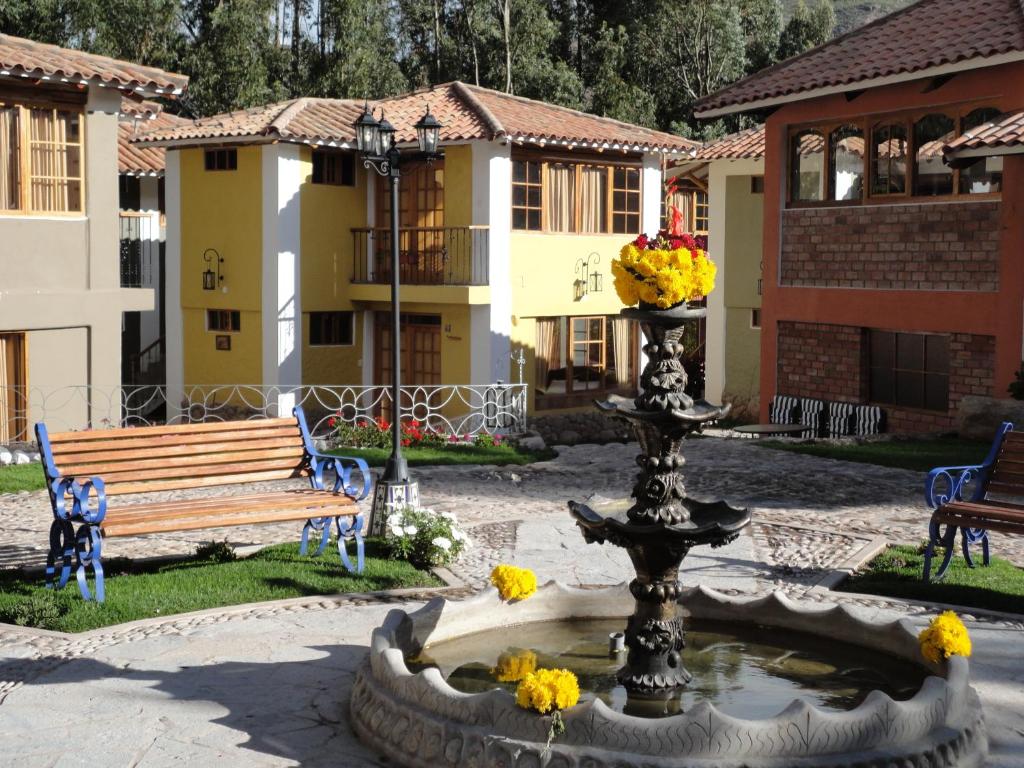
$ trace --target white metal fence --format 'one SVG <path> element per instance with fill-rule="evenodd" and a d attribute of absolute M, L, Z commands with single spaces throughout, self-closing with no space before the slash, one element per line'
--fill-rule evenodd
<path fill-rule="evenodd" d="M 236 385 L 188 385 L 177 391 L 164 386 L 136 386 L 107 389 L 83 385 L 55 387 L 0 387 L 0 442 L 34 439 L 33 424 L 44 421 L 50 431 L 127 426 L 268 418 L 290 415 L 293 407 L 303 406 L 311 432 L 320 438 L 331 433 L 331 418 L 354 425 L 368 424 L 378 417 L 393 419 L 394 407 L 389 386 L 310 385 L 288 386 Z M 416 420 L 427 427 L 450 434 L 515 433 L 525 430 L 527 385 L 498 383 L 491 385 L 404 386 L 401 391 L 401 420 Z"/>

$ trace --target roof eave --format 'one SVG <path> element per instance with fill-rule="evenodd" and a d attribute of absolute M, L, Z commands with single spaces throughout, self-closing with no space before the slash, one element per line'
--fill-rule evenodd
<path fill-rule="evenodd" d="M 667 154 L 672 156 L 691 157 L 696 152 L 697 146 L 683 148 L 639 142 L 622 142 L 595 140 L 572 140 L 522 134 L 511 134 L 506 137 L 507 141 L 519 144 L 532 143 L 542 147 L 551 146 L 568 149 L 595 149 L 599 151 L 617 151 L 637 153 L 646 153 Z"/>
<path fill-rule="evenodd" d="M 934 67 L 843 84 L 787 94 L 776 97 L 737 104 L 706 110 L 696 110 L 694 116 L 700 119 L 708 119 L 755 110 L 863 89 L 879 87 L 928 78 L 1000 65 L 1024 60 L 1024 51 L 1014 51 L 993 56 L 973 58 Z"/>
<path fill-rule="evenodd" d="M 80 85 L 110 88 L 125 93 L 130 93 L 142 96 L 166 97 L 175 97 L 183 94 L 184 88 L 170 87 L 157 87 L 135 83 L 118 83 L 111 81 L 105 81 L 98 77 L 88 78 L 54 74 L 47 74 L 39 70 L 26 70 L 20 66 L 8 69 L 0 69 L 0 76 L 28 79 L 38 81 L 76 86 Z"/>
<path fill-rule="evenodd" d="M 262 135 L 230 135 L 214 137 L 199 137 L 172 139 L 147 139 L 143 136 L 132 138 L 130 143 L 146 147 L 163 147 L 169 149 L 180 149 L 197 146 L 210 145 L 239 144 L 266 144 L 281 141 L 281 137 Z"/>
<path fill-rule="evenodd" d="M 946 153 L 946 157 L 951 161 L 964 160 L 971 160 L 979 158 L 1024 154 L 1024 144 L 1015 143 L 1005 145 L 976 147 L 957 150 Z"/>

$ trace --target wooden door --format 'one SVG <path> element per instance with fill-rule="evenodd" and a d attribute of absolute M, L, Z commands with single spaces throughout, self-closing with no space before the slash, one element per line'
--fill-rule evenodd
<path fill-rule="evenodd" d="M 28 440 L 27 427 L 27 367 L 25 333 L 0 333 L 0 444 L 9 441 L 21 441 Z"/>
<path fill-rule="evenodd" d="M 401 382 L 403 387 L 419 385 L 429 386 L 441 384 L 441 315 L 417 315 L 403 313 L 400 318 L 401 340 Z M 387 312 L 377 312 L 375 319 L 375 383 L 382 386 L 390 386 L 392 381 L 392 315 Z M 381 415 L 391 421 L 391 408 L 384 406 Z M 411 401 L 404 401 L 403 408 L 411 406 Z"/>

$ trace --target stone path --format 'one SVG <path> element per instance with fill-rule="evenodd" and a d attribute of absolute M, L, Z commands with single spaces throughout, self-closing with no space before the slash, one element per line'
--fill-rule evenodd
<path fill-rule="evenodd" d="M 363 661 L 369 634 L 391 606 L 409 609 L 436 591 L 421 590 L 383 596 L 353 595 L 300 599 L 134 623 L 76 636 L 0 627 L 0 765 L 160 766 L 180 763 L 266 766 L 305 765 L 378 766 L 387 763 L 362 748 L 348 730 L 345 703 L 354 672 Z M 751 441 L 705 438 L 687 442 L 687 490 L 696 497 L 720 497 L 752 508 L 755 526 L 724 549 L 691 552 L 680 578 L 686 583 L 703 583 L 731 593 L 762 593 L 778 587 L 803 600 L 843 602 L 873 615 L 925 618 L 935 607 L 825 591 L 820 584 L 832 569 L 845 567 L 880 539 L 916 543 L 926 532 L 920 473 L 840 462 L 760 448 Z M 453 598 L 485 586 L 490 569 L 500 561 L 532 566 L 541 577 L 582 584 L 615 584 L 632 576 L 627 557 L 615 548 L 585 544 L 568 517 L 565 501 L 620 496 L 631 482 L 636 445 L 566 447 L 556 460 L 520 468 L 442 467 L 419 471 L 422 499 L 435 508 L 454 511 L 469 527 L 475 546 L 451 569 L 466 586 L 446 593 Z M 982 696 L 994 741 L 994 766 L 1024 766 L 1024 670 L 1018 658 L 1024 627 L 1018 619 L 980 614 L 967 617 L 976 646 L 971 672 Z M 0 512 L 7 523 L 0 535 L 0 566 L 41 564 L 50 514 L 44 493 L 0 497 Z M 108 541 L 105 555 L 189 554 L 200 541 L 226 537 L 237 545 L 276 543 L 296 536 L 295 526 L 287 524 Z M 993 551 L 1024 564 L 1024 541 L 1001 537 Z"/>

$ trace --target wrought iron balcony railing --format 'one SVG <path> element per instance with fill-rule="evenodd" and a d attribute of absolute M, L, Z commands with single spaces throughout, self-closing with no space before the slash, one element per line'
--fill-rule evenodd
<path fill-rule="evenodd" d="M 153 287 L 159 272 L 163 237 L 162 229 L 152 214 L 121 211 L 119 215 L 120 243 L 120 287 L 125 288 Z"/>
<path fill-rule="evenodd" d="M 444 285 L 463 286 L 488 285 L 489 279 L 488 227 L 469 226 L 465 227 L 444 227 L 400 228 L 399 233 L 399 276 L 401 283 L 409 285 Z M 387 284 L 391 282 L 391 234 L 388 228 L 362 228 L 352 230 L 354 242 L 354 266 L 352 279 L 354 283 Z"/>

